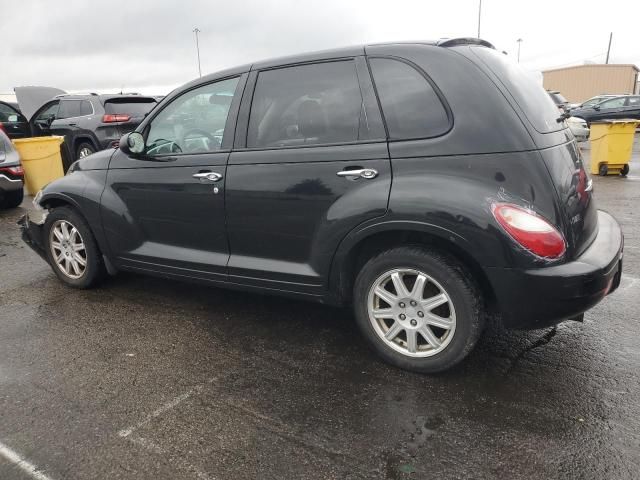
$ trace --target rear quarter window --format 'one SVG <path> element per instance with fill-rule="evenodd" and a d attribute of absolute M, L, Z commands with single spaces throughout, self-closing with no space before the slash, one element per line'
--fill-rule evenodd
<path fill-rule="evenodd" d="M 495 50 L 482 47 L 471 47 L 471 51 L 496 75 L 502 84 L 511 95 L 530 123 L 540 133 L 549 133 L 564 129 L 563 123 L 558 122 L 558 108 L 543 87 L 541 79 L 536 78 L 535 73 L 527 71 L 511 60 L 505 55 Z"/>
<path fill-rule="evenodd" d="M 389 139 L 396 140 L 426 138 L 435 137 L 446 133 L 450 128 L 451 124 L 449 116 L 433 86 L 429 82 L 424 75 L 410 65 L 398 60 L 386 58 L 370 58 L 369 62 L 389 134 Z"/>

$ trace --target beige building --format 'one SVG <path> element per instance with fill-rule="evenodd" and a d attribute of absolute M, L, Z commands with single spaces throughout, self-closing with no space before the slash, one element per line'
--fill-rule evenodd
<path fill-rule="evenodd" d="M 560 91 L 567 100 L 572 103 L 580 103 L 594 96 L 602 94 L 629 94 L 638 93 L 640 69 L 634 65 L 628 64 L 588 64 L 543 71 L 543 84 L 546 90 Z"/>

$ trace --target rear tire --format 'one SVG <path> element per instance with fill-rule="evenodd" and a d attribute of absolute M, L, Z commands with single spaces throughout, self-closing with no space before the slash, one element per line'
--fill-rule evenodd
<path fill-rule="evenodd" d="M 102 256 L 94 237 L 87 223 L 79 213 L 70 207 L 59 207 L 51 211 L 47 217 L 44 225 L 43 236 L 47 258 L 55 274 L 63 283 L 74 288 L 85 289 L 93 287 L 105 277 L 105 268 L 102 260 Z"/>
<path fill-rule="evenodd" d="M 354 290 L 354 307 L 357 324 L 372 348 L 387 362 L 399 368 L 422 373 L 436 373 L 450 368 L 465 358 L 474 347 L 483 329 L 485 316 L 483 304 L 479 289 L 464 267 L 452 257 L 436 250 L 418 246 L 396 247 L 382 252 L 368 261 L 357 275 Z"/>
<path fill-rule="evenodd" d="M 1 205 L 6 208 L 15 208 L 21 205 L 24 197 L 24 193 L 23 189 L 4 193 L 4 199 Z"/>
<path fill-rule="evenodd" d="M 93 145 L 87 142 L 83 142 L 78 145 L 78 146 L 76 150 L 76 159 L 80 159 L 85 157 L 91 154 L 95 153 L 96 149 Z"/>

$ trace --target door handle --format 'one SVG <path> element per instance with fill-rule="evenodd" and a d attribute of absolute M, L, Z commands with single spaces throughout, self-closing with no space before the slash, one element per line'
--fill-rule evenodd
<path fill-rule="evenodd" d="M 343 170 L 336 173 L 339 177 L 358 177 L 366 179 L 372 179 L 378 176 L 378 171 L 374 169 L 368 168 L 363 169 Z"/>
<path fill-rule="evenodd" d="M 192 176 L 202 181 L 205 181 L 216 182 L 222 179 L 223 177 L 224 176 L 220 174 L 215 172 L 201 172 L 197 173 L 192 175 Z"/>

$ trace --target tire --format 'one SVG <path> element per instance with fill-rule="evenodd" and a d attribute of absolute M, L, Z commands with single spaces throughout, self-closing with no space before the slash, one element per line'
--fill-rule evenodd
<path fill-rule="evenodd" d="M 599 167 L 599 175 L 602 176 L 607 176 L 608 172 L 608 168 L 607 164 L 601 164 Z"/>
<path fill-rule="evenodd" d="M 96 150 L 94 146 L 90 143 L 86 142 L 82 142 L 77 146 L 76 151 L 76 159 L 80 159 L 91 154 L 96 152 Z"/>
<path fill-rule="evenodd" d="M 43 241 L 48 261 L 57 277 L 65 284 L 74 288 L 85 289 L 90 288 L 98 284 L 105 277 L 105 268 L 102 260 L 102 256 L 94 237 L 88 225 L 84 219 L 77 211 L 70 207 L 59 207 L 51 211 L 45 221 L 43 232 Z M 62 259 L 62 265 L 57 264 L 56 257 L 60 258 L 65 252 L 69 253 L 67 260 Z M 66 238 L 57 236 L 54 229 L 60 234 L 65 231 L 72 234 Z M 79 247 L 81 242 L 83 250 L 74 251 L 73 246 Z M 85 263 L 84 267 L 74 255 L 78 255 Z M 77 262 L 78 270 L 72 265 L 73 260 Z M 73 235 L 73 229 L 77 230 L 77 235 Z M 65 271 L 65 265 L 69 267 L 69 271 Z"/>
<path fill-rule="evenodd" d="M 630 169 L 628 164 L 625 164 L 622 168 L 620 172 L 621 175 L 623 176 L 627 176 L 627 173 L 628 175 Z"/>
<path fill-rule="evenodd" d="M 465 358 L 474 347 L 481 334 L 485 322 L 484 304 L 476 284 L 461 264 L 448 255 L 433 249 L 417 246 L 394 248 L 380 253 L 366 263 L 357 276 L 354 287 L 354 307 L 357 324 L 372 348 L 387 362 L 402 369 L 423 373 L 436 373 L 449 369 Z M 407 291 L 420 289 L 415 287 L 419 274 L 424 277 L 423 292 L 412 299 L 410 294 L 403 303 L 397 296 L 395 306 L 385 302 L 373 290 L 389 277 L 384 289 L 397 291 L 391 273 L 397 273 Z M 441 302 L 439 306 L 428 307 L 425 303 L 419 304 L 419 299 Z M 376 311 L 381 314 L 394 313 L 383 319 L 373 317 Z M 435 337 L 421 334 L 426 326 Z M 434 326 L 433 321 L 449 327 Z M 384 339 L 385 333 L 392 336 L 390 340 Z M 417 306 L 408 305 L 407 301 L 414 302 Z"/>
<path fill-rule="evenodd" d="M 22 202 L 24 198 L 24 192 L 22 188 L 18 190 L 4 193 L 4 198 L 2 204 L 3 208 L 15 208 L 19 206 Z"/>

